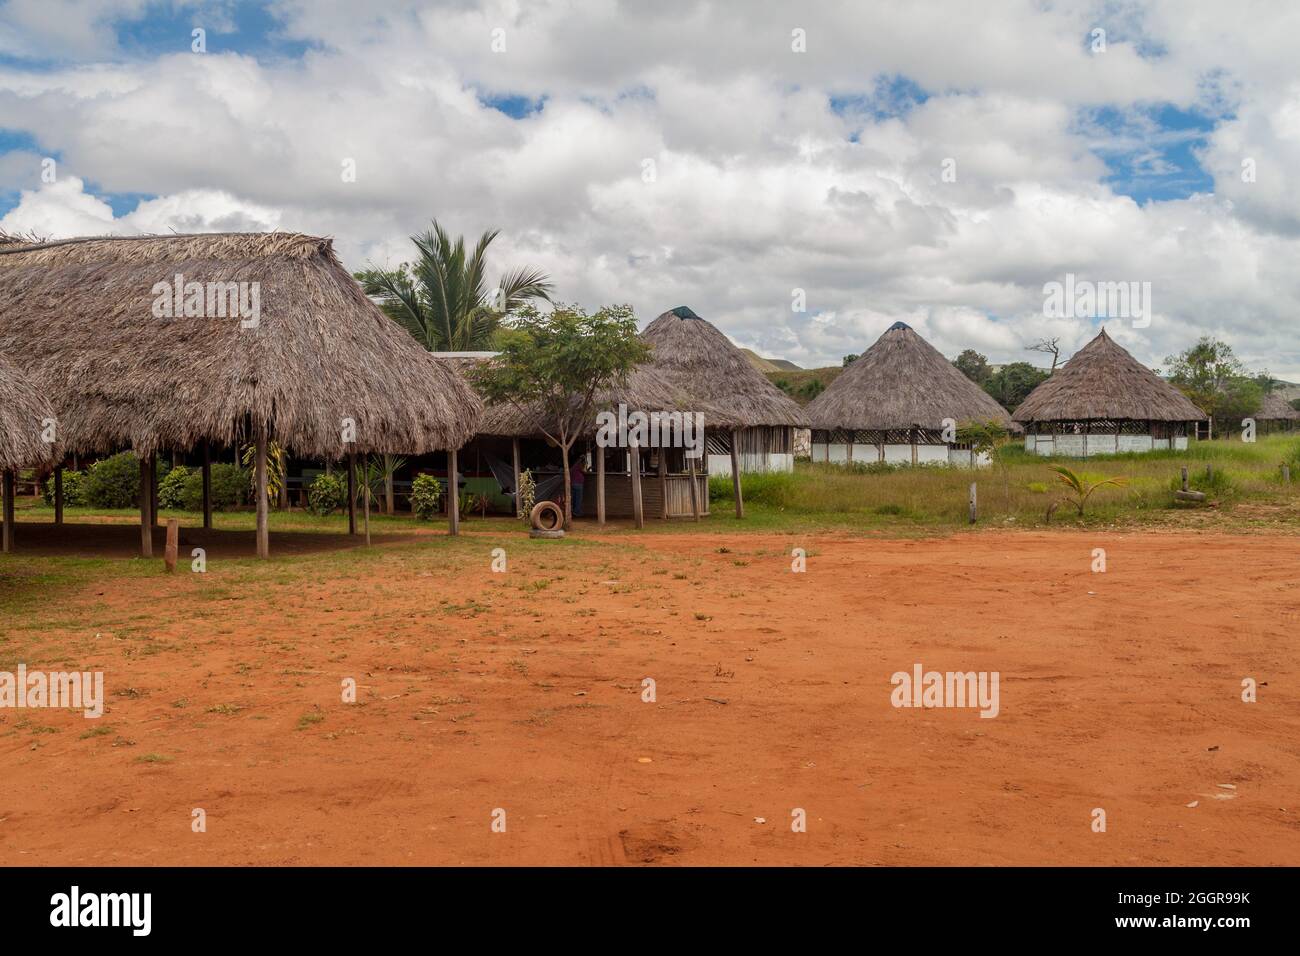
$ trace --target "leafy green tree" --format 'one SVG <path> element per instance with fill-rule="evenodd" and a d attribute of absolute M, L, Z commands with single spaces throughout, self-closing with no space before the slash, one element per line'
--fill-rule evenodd
<path fill-rule="evenodd" d="M 984 390 L 1004 407 L 1013 412 L 1042 381 L 1049 377 L 1049 373 L 1043 371 L 1026 362 L 1016 362 L 1003 366 L 990 376 L 983 386 Z"/>
<path fill-rule="evenodd" d="M 987 358 L 973 349 L 966 349 L 953 361 L 953 365 L 969 379 L 982 387 L 988 382 L 992 375 Z"/>
<path fill-rule="evenodd" d="M 576 306 L 558 306 L 546 315 L 526 305 L 510 326 L 522 334 L 507 341 L 495 361 L 479 369 L 475 382 L 489 403 L 509 402 L 519 407 L 540 410 L 544 434 L 561 449 L 565 495 L 565 527 L 572 525 L 570 451 L 577 439 L 595 430 L 594 405 L 598 392 L 625 384 L 632 370 L 649 357 L 649 348 L 637 334 L 637 321 L 629 305 L 607 306 L 590 315 Z"/>
<path fill-rule="evenodd" d="M 860 357 L 859 354 L 851 353 L 844 356 L 842 360 L 842 367 L 848 367 Z"/>
<path fill-rule="evenodd" d="M 1257 411 L 1264 394 L 1259 382 L 1251 378 L 1229 344 L 1204 335 L 1197 343 L 1178 355 L 1165 358 L 1170 381 L 1210 418 L 1210 434 L 1213 438 L 1216 418 L 1228 421 L 1247 417 Z"/>
<path fill-rule="evenodd" d="M 416 261 L 391 269 L 372 268 L 355 274 L 366 294 L 377 300 L 384 312 L 404 327 L 429 351 L 475 351 L 489 348 L 503 319 L 531 300 L 549 300 L 552 286 L 546 273 L 526 267 L 504 274 L 495 290 L 486 281 L 486 253 L 499 231 L 485 231 L 472 251 L 467 252 L 463 236 L 453 240 L 435 219 L 430 230 L 411 238 L 419 255 Z"/>

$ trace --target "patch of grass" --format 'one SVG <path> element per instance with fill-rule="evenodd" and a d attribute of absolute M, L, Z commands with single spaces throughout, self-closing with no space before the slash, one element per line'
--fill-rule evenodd
<path fill-rule="evenodd" d="M 300 717 L 296 726 L 296 730 L 300 731 L 308 729 L 312 726 L 320 723 L 325 719 L 324 714 L 317 712 L 308 712 Z"/>
<path fill-rule="evenodd" d="M 175 759 L 169 756 L 157 753 L 149 753 L 135 757 L 135 762 L 149 764 L 165 764 L 173 762 Z"/>

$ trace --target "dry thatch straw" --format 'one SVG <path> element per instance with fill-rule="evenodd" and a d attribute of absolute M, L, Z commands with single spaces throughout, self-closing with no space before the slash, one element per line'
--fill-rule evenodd
<path fill-rule="evenodd" d="M 0 355 L 0 471 L 15 470 L 24 467 L 52 464 L 54 460 L 54 446 L 42 440 L 46 422 L 55 417 L 53 408 L 39 392 L 34 382 Z"/>
<path fill-rule="evenodd" d="M 334 255 L 330 239 L 287 233 L 224 234 L 91 238 L 33 244 L 9 242 L 0 245 L 0 349 L 21 362 L 54 406 L 68 452 L 104 451 L 129 444 L 139 455 L 168 448 L 188 449 L 205 440 L 228 444 L 247 438 L 250 426 L 267 425 L 280 444 L 304 456 L 337 457 L 350 452 L 421 452 L 460 446 L 474 433 L 482 403 L 461 374 L 436 361 L 372 303 Z M 246 312 L 232 317 L 155 317 L 156 283 L 172 284 L 177 274 L 187 283 L 256 283 L 261 293 L 258 326 L 244 328 Z M 355 421 L 355 444 L 342 442 L 345 419 Z"/>
<path fill-rule="evenodd" d="M 1265 395 L 1258 410 L 1253 417 L 1258 421 L 1300 421 L 1300 411 L 1292 407 L 1278 391 L 1272 391 Z"/>
<path fill-rule="evenodd" d="M 914 428 L 943 430 L 946 418 L 956 423 L 994 421 L 1011 428 L 1012 423 L 1006 410 L 905 323 L 896 322 L 805 409 L 817 430 L 897 430 Z"/>
<path fill-rule="evenodd" d="M 595 415 L 602 411 L 616 411 L 621 403 L 630 411 L 653 412 L 700 411 L 705 415 L 705 422 L 710 423 L 716 410 L 709 406 L 702 408 L 663 375 L 647 364 L 632 369 L 625 384 L 611 386 L 597 393 L 592 410 L 591 433 L 597 430 Z M 538 407 L 530 405 L 522 407 L 506 402 L 486 406 L 477 434 L 497 437 L 520 438 L 541 436 L 548 427 L 544 411 Z M 457 367 L 472 380 L 477 369 L 491 361 L 491 357 L 445 357 L 433 353 L 439 360 Z"/>
<path fill-rule="evenodd" d="M 705 411 L 707 425 L 723 428 L 744 428 L 756 426 L 783 426 L 804 427 L 808 425 L 805 411 L 755 369 L 724 333 L 686 307 L 681 306 L 664 313 L 647 326 L 641 335 L 654 349 L 651 365 L 695 402 L 698 410 Z M 701 406 L 714 408 L 712 415 Z"/>
<path fill-rule="evenodd" d="M 1140 363 L 1103 331 L 1032 392 L 1018 408 L 1013 418 L 1019 422 L 1118 420 L 1180 422 L 1207 420 L 1206 416 L 1184 394 Z"/>

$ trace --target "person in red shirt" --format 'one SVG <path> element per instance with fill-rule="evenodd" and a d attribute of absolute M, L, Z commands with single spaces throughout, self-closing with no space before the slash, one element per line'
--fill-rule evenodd
<path fill-rule="evenodd" d="M 570 478 L 572 493 L 572 516 L 581 518 L 585 481 L 585 476 L 581 459 L 574 461 L 570 471 Z"/>

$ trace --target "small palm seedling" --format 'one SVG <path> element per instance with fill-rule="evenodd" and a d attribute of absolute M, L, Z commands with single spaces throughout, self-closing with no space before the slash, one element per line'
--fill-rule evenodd
<path fill-rule="evenodd" d="M 1052 467 L 1058 478 L 1068 489 L 1067 496 L 1054 502 L 1047 510 L 1046 519 L 1050 522 L 1053 513 L 1062 503 L 1069 503 L 1076 508 L 1079 516 L 1084 517 L 1087 499 L 1098 489 L 1106 485 L 1123 486 L 1128 482 L 1126 477 L 1112 477 L 1090 484 L 1080 475 L 1065 466 L 1057 465 Z"/>

